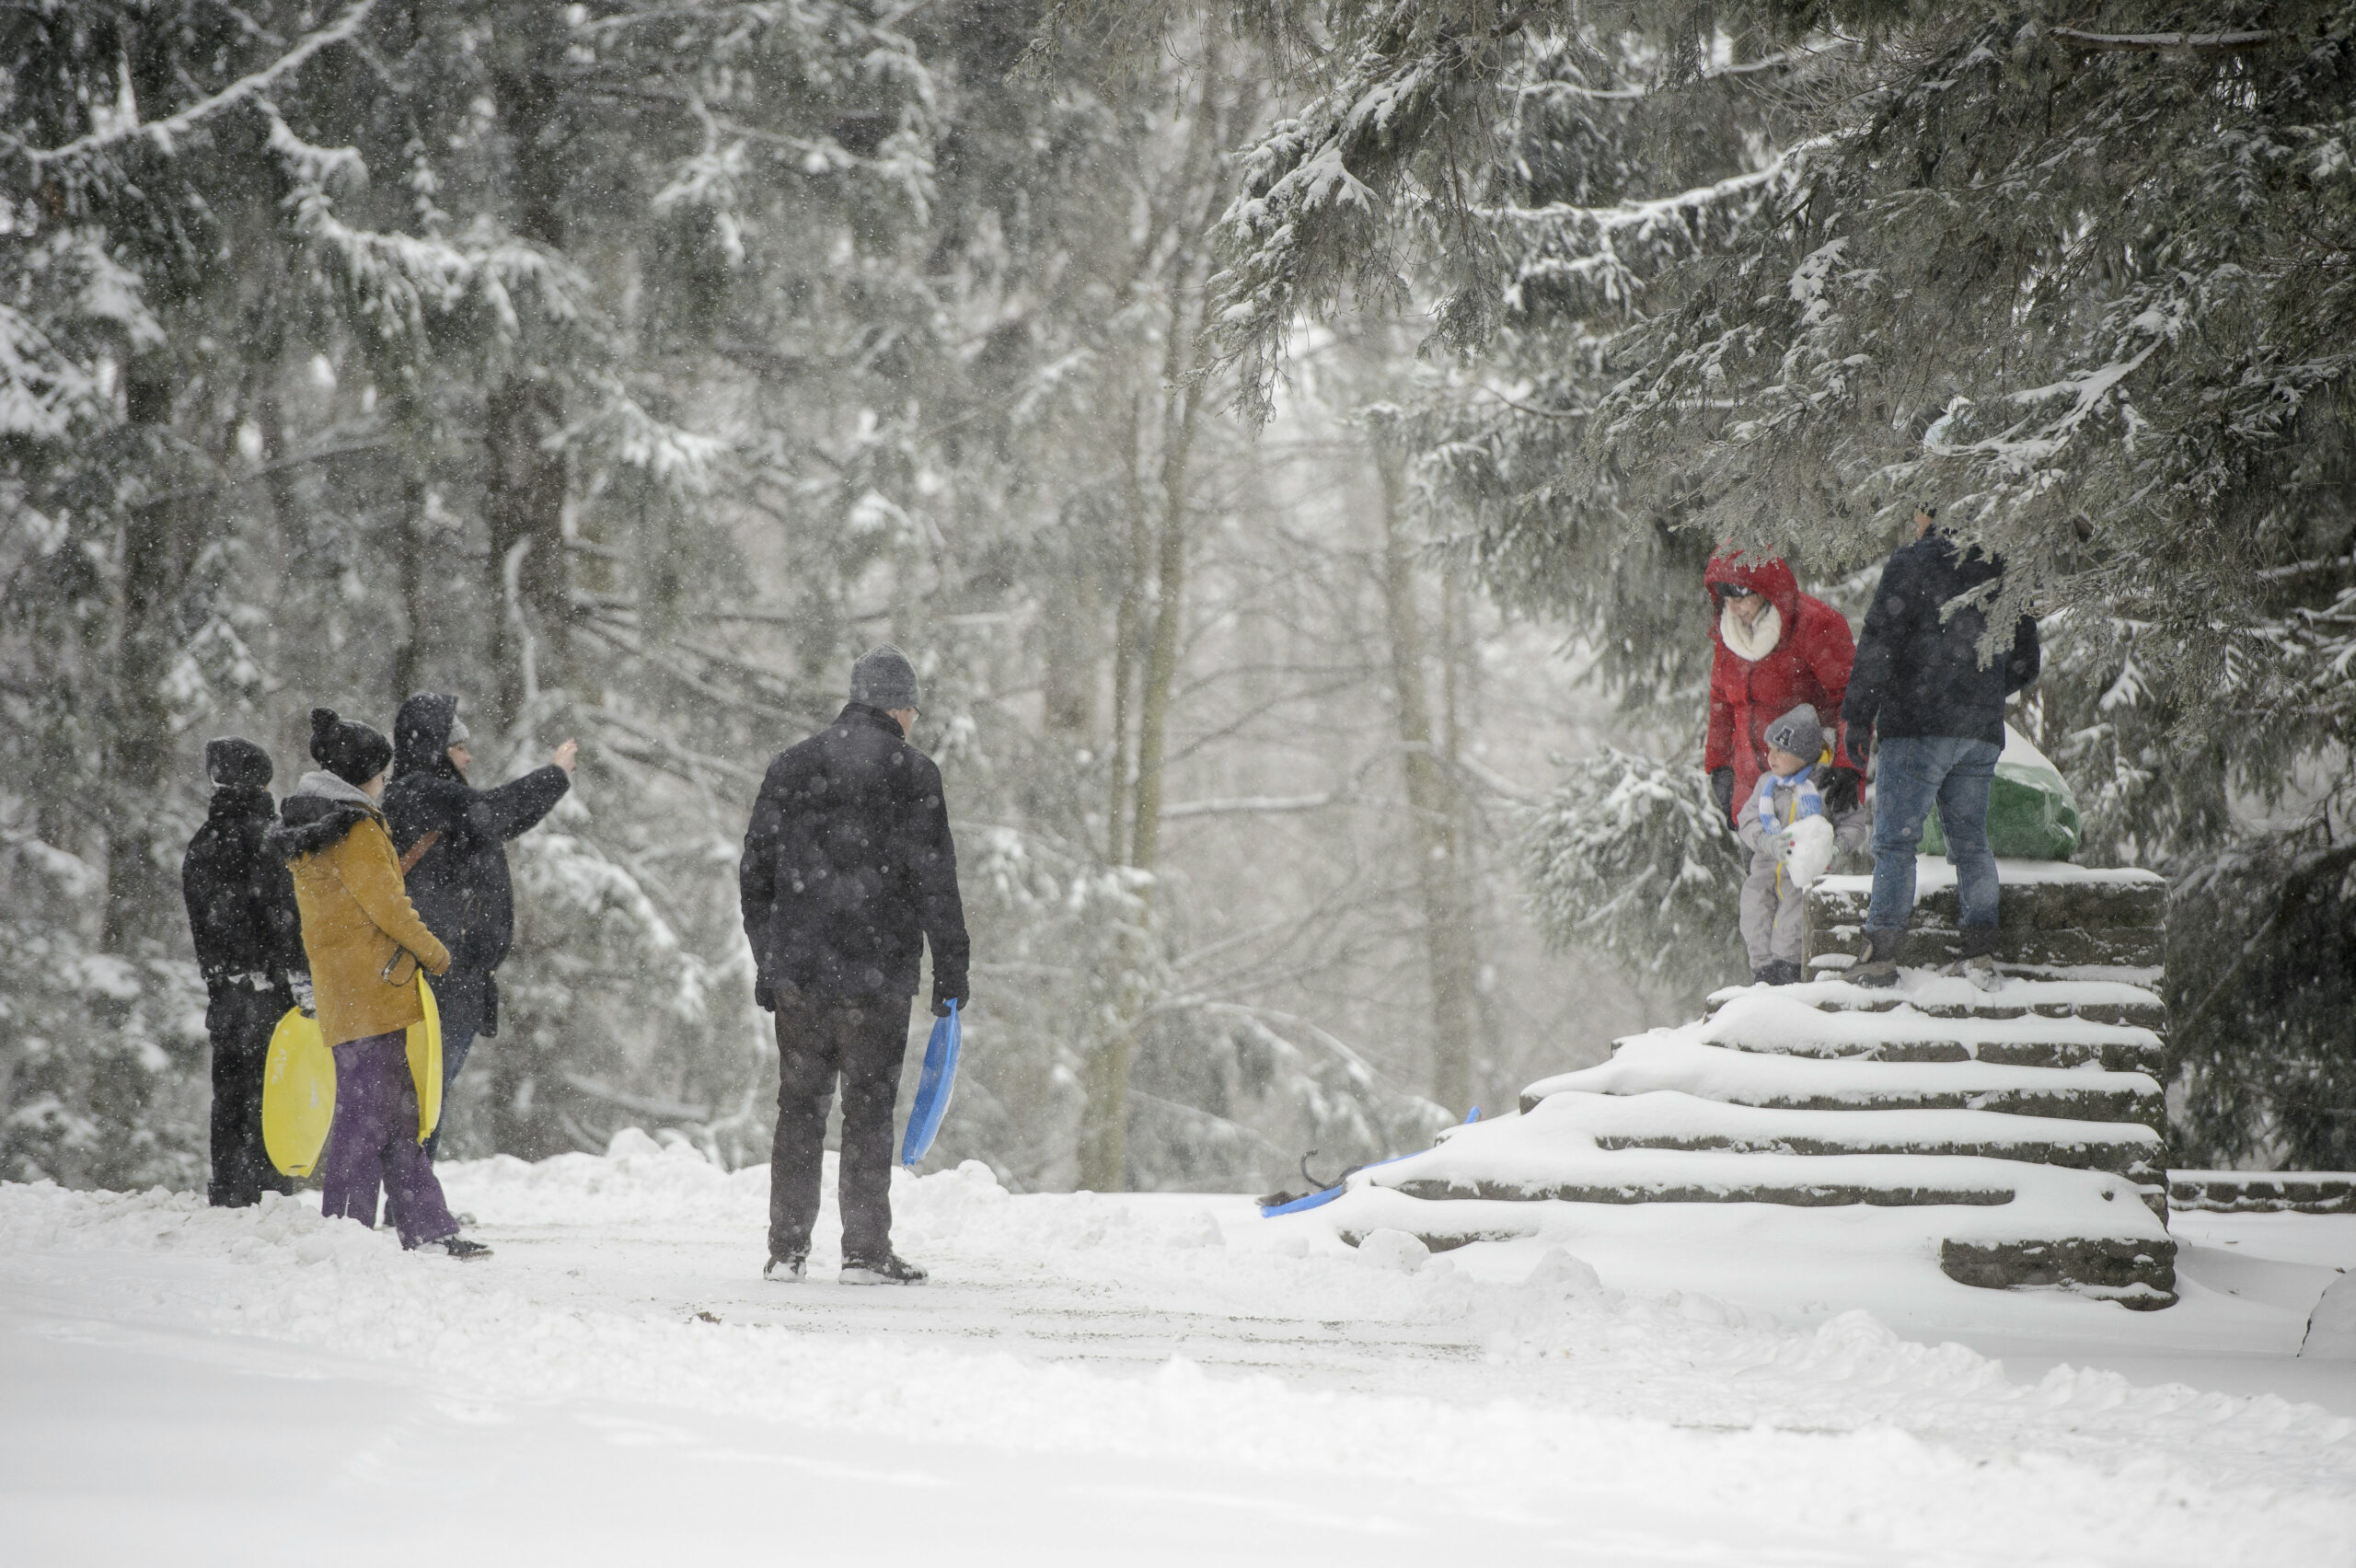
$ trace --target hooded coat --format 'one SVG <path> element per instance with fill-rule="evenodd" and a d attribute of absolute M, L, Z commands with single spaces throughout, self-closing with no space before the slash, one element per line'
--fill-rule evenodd
<path fill-rule="evenodd" d="M 191 839 L 181 866 L 182 888 L 199 968 L 209 988 L 237 983 L 258 990 L 284 988 L 289 976 L 307 969 L 294 886 L 284 861 L 266 851 L 263 841 L 275 818 L 275 802 L 266 788 L 223 784 L 214 790 L 205 821 Z"/>
<path fill-rule="evenodd" d="M 394 770 L 382 801 L 394 843 L 404 855 L 429 831 L 441 836 L 408 872 L 408 890 L 427 927 L 450 948 L 455 968 L 486 973 L 497 968 L 512 948 L 514 926 L 513 884 L 504 845 L 538 824 L 571 789 L 566 770 L 549 764 L 491 790 L 473 790 L 446 755 L 458 704 L 450 695 L 426 693 L 410 697 L 396 715 Z M 479 1032 L 495 1033 L 495 1019 L 486 1019 Z"/>
<path fill-rule="evenodd" d="M 1711 602 L 1714 652 L 1704 769 L 1733 768 L 1735 776 L 1734 802 L 1737 811 L 1750 801 L 1766 767 L 1765 728 L 1802 702 L 1828 720 L 1841 712 L 1854 657 L 1854 645 L 1846 618 L 1826 603 L 1800 592 L 1789 566 L 1779 558 L 1745 561 L 1722 554 L 1709 563 L 1703 582 Z M 1779 621 L 1776 641 L 1756 658 L 1747 658 L 1727 644 L 1716 589 L 1722 582 L 1747 586 L 1766 598 Z M 1844 732 L 1828 724 L 1833 766 L 1854 768 Z"/>
<path fill-rule="evenodd" d="M 954 847 L 938 767 L 907 741 L 897 722 L 884 711 L 854 702 L 828 728 L 778 755 L 768 770 L 752 812 L 740 868 L 741 913 L 763 988 L 797 990 L 823 997 L 910 997 L 917 991 L 923 945 L 932 947 L 935 1001 L 966 997 L 969 948 L 957 881 Z"/>
<path fill-rule="evenodd" d="M 325 770 L 306 774 L 281 808 L 281 821 L 265 835 L 265 847 L 289 866 L 311 975 L 318 1026 L 328 1046 L 404 1030 L 423 1016 L 412 964 L 402 962 L 404 953 L 436 976 L 448 970 L 451 954 L 422 921 L 403 889 L 402 876 L 383 814 L 364 792 Z"/>

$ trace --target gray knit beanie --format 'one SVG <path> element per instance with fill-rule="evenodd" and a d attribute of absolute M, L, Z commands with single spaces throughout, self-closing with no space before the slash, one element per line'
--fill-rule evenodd
<path fill-rule="evenodd" d="M 1802 703 L 1766 726 L 1763 737 L 1769 746 L 1814 761 L 1825 747 L 1825 733 L 1813 706 Z"/>
<path fill-rule="evenodd" d="M 916 672 L 907 657 L 897 648 L 887 643 L 864 652 L 854 663 L 849 692 L 849 700 L 886 711 L 918 708 L 919 691 Z"/>

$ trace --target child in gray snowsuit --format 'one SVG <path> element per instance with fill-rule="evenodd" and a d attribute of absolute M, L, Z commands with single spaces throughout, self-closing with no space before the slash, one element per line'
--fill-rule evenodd
<path fill-rule="evenodd" d="M 1843 812 L 1831 811 L 1819 788 L 1819 760 L 1825 756 L 1825 735 L 1814 708 L 1803 703 L 1765 728 L 1768 767 L 1751 798 L 1736 816 L 1738 836 L 1753 857 L 1741 894 L 1739 924 L 1756 984 L 1784 985 L 1801 981 L 1802 913 L 1806 888 L 1822 874 L 1835 849 L 1857 850 L 1870 833 L 1870 817 L 1862 803 Z"/>

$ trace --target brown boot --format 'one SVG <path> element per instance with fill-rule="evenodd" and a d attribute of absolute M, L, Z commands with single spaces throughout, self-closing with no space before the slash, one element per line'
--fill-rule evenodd
<path fill-rule="evenodd" d="M 1897 986 L 1899 978 L 1898 956 L 1906 934 L 1903 928 L 1883 930 L 1877 929 L 1866 931 L 1868 946 L 1863 961 L 1851 969 L 1847 977 L 1854 984 L 1870 988 L 1888 988 Z"/>

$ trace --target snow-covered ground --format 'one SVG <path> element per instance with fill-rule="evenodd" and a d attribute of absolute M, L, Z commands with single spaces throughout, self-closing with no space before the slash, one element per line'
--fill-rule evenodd
<path fill-rule="evenodd" d="M 896 1240 L 935 1274 L 922 1290 L 856 1290 L 831 1284 L 831 1199 L 811 1285 L 759 1281 L 767 1181 L 625 1133 L 609 1157 L 449 1166 L 448 1188 L 498 1256 L 473 1266 L 401 1254 L 387 1236 L 319 1220 L 309 1199 L 226 1214 L 190 1197 L 0 1186 L 0 1558 L 12 1563 L 563 1563 L 845 1560 L 854 1551 L 960 1563 L 1410 1562 L 2283 1565 L 2356 1563 L 2356 1362 L 2293 1358 L 2307 1310 L 2339 1268 L 2356 1267 L 2356 1216 L 2177 1216 L 2183 1302 L 2146 1314 L 2058 1293 L 1972 1291 L 1877 1233 L 1880 1212 L 1706 1205 L 1611 1208 L 1570 1239 L 1478 1246 L 1430 1260 L 1400 1236 L 1345 1250 L 1315 1214 L 1264 1222 L 1242 1198 L 1005 1195 L 977 1165 L 900 1185 Z"/>

